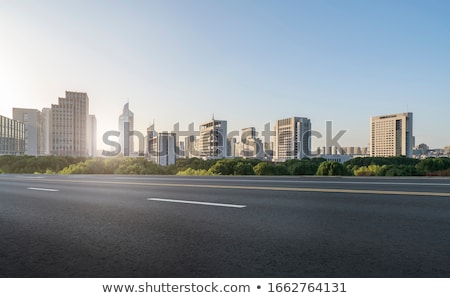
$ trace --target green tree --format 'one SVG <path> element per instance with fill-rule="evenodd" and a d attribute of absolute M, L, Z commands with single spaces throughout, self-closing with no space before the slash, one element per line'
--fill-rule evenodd
<path fill-rule="evenodd" d="M 212 173 L 211 172 L 204 169 L 194 169 L 188 168 L 188 169 L 180 171 L 175 175 L 184 176 L 203 176 L 212 175 Z"/>
<path fill-rule="evenodd" d="M 291 174 L 294 175 L 315 175 L 318 169 L 319 165 L 315 162 L 311 161 L 307 161 L 301 160 L 301 161 L 297 163 L 292 165 L 289 169 Z"/>
<path fill-rule="evenodd" d="M 235 175 L 254 175 L 255 173 L 251 164 L 248 162 L 239 161 L 236 165 L 235 168 Z"/>
<path fill-rule="evenodd" d="M 346 171 L 343 165 L 340 163 L 333 161 L 327 161 L 321 163 L 317 171 L 316 175 L 323 176 L 339 176 L 346 175 Z"/>
<path fill-rule="evenodd" d="M 212 173 L 218 175 L 234 175 L 235 173 L 235 168 L 238 162 L 234 159 L 221 159 L 216 162 L 209 170 Z"/>
<path fill-rule="evenodd" d="M 290 171 L 288 170 L 287 166 L 281 163 L 280 164 L 276 164 L 274 169 L 275 175 L 282 175 L 286 176 L 287 175 L 291 175 Z"/>
<path fill-rule="evenodd" d="M 416 166 L 417 169 L 425 173 L 430 173 L 439 171 L 443 171 L 449 169 L 450 169 L 450 159 L 448 158 L 426 158 L 428 159 L 421 160 Z"/>
<path fill-rule="evenodd" d="M 381 166 L 375 165 L 370 165 L 368 166 L 362 166 L 354 170 L 354 175 L 357 176 L 380 176 L 380 171 L 382 168 L 382 166 Z M 384 167 L 386 167 L 387 166 L 383 166 Z"/>
<path fill-rule="evenodd" d="M 275 175 L 275 167 L 272 163 L 268 162 L 261 162 L 256 165 L 253 168 L 256 175 Z"/>
<path fill-rule="evenodd" d="M 205 160 L 197 158 L 190 158 L 188 159 L 177 159 L 175 165 L 175 169 L 176 167 L 177 171 L 184 170 L 188 168 L 195 169 L 201 169 L 208 170 L 218 161 L 216 160 Z"/>

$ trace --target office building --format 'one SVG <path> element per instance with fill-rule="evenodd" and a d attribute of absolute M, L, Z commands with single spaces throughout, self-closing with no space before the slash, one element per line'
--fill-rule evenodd
<path fill-rule="evenodd" d="M 275 161 L 282 162 L 291 159 L 299 159 L 311 155 L 311 142 L 310 138 L 311 132 L 311 123 L 310 119 L 302 117 L 292 117 L 276 121 L 275 130 Z"/>
<path fill-rule="evenodd" d="M 160 133 L 152 132 L 148 134 L 148 159 L 162 166 L 166 166 L 175 164 L 176 158 L 175 148 L 176 144 L 176 134 L 174 133 L 164 132 Z"/>
<path fill-rule="evenodd" d="M 0 115 L 0 155 L 25 155 L 25 127 L 24 123 L 5 117 Z"/>
<path fill-rule="evenodd" d="M 65 98 L 59 98 L 57 105 L 52 105 L 51 110 L 51 154 L 59 156 L 88 156 L 88 148 L 87 127 L 89 111 L 89 99 L 86 93 L 66 91 Z"/>
<path fill-rule="evenodd" d="M 121 151 L 124 156 L 130 156 L 130 154 L 134 152 L 134 142 L 133 137 L 129 135 L 134 131 L 134 114 L 129 108 L 129 103 L 124 105 L 123 112 L 119 117 L 119 129 L 120 133 L 119 142 L 121 146 Z"/>
<path fill-rule="evenodd" d="M 41 112 L 35 109 L 13 108 L 13 119 L 20 122 L 24 123 L 25 131 L 25 155 L 29 155 L 38 156 L 43 154 L 43 151 L 41 147 L 41 139 L 42 135 L 41 120 Z"/>
<path fill-rule="evenodd" d="M 380 116 L 375 116 L 370 118 L 370 144 L 369 148 L 370 152 L 370 156 L 375 157 L 403 156 L 412 157 L 414 141 L 413 136 L 413 113 L 399 113 L 401 114 L 396 114 Z"/>
<path fill-rule="evenodd" d="M 206 159 L 218 159 L 227 157 L 227 121 L 221 120 L 217 120 L 213 119 L 200 125 L 200 135 L 198 141 L 197 139 L 200 157 Z"/>

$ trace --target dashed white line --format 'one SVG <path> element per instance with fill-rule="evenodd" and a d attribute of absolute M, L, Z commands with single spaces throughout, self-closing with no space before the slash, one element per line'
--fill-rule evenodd
<path fill-rule="evenodd" d="M 53 192 L 57 192 L 60 190 L 54 189 L 38 188 L 37 188 L 30 187 L 26 189 L 31 190 L 42 191 Z"/>
<path fill-rule="evenodd" d="M 199 205 L 203 205 L 220 207 L 237 208 L 244 208 L 248 206 L 244 205 L 226 204 L 221 203 L 217 203 L 203 202 L 197 201 L 177 200 L 169 199 L 155 198 L 149 198 L 146 200 L 153 201 L 167 202 L 174 203 L 190 204 Z"/>

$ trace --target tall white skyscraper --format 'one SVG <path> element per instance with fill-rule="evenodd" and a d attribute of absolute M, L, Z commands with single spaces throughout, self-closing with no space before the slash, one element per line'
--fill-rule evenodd
<path fill-rule="evenodd" d="M 404 156 L 412 157 L 412 149 L 414 145 L 413 128 L 413 113 L 402 113 L 396 114 L 370 117 L 370 156 L 375 157 Z"/>
<path fill-rule="evenodd" d="M 35 109 L 13 108 L 13 119 L 24 123 L 25 127 L 25 155 L 29 155 L 38 156 L 43 154 L 43 151 L 41 147 L 41 139 L 42 135 L 41 122 L 41 112 Z"/>
<path fill-rule="evenodd" d="M 275 130 L 275 161 L 279 161 L 282 162 L 291 159 L 300 159 L 310 154 L 311 150 L 311 142 L 310 138 L 311 134 L 311 123 L 310 119 L 302 117 L 292 117 L 290 118 L 283 119 L 276 121 Z"/>
<path fill-rule="evenodd" d="M 87 126 L 89 111 L 89 99 L 87 93 L 66 91 L 65 98 L 59 98 L 57 105 L 52 105 L 51 112 L 51 154 L 59 156 L 87 156 L 88 152 L 87 143 Z"/>
<path fill-rule="evenodd" d="M 200 152 L 200 157 L 208 159 L 218 159 L 227 157 L 227 121 L 223 120 L 217 120 L 213 119 L 200 125 L 200 135 L 198 141 L 198 148 Z"/>
<path fill-rule="evenodd" d="M 129 108 L 129 103 L 124 105 L 123 112 L 119 118 L 119 129 L 120 133 L 119 142 L 121 146 L 121 151 L 124 156 L 130 156 L 130 154 L 134 152 L 134 144 L 133 137 L 130 137 L 130 133 L 134 130 L 134 114 Z"/>

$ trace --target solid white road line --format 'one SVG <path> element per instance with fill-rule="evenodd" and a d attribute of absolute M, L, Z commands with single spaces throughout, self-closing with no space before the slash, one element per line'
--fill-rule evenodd
<path fill-rule="evenodd" d="M 203 205 L 220 207 L 239 208 L 244 208 L 248 206 L 244 205 L 240 205 L 228 204 L 217 203 L 203 202 L 195 201 L 177 200 L 169 199 L 153 198 L 149 198 L 146 200 L 153 201 L 167 202 L 176 203 L 188 204 Z"/>
<path fill-rule="evenodd" d="M 60 190 L 54 189 L 50 189 L 40 188 L 36 188 L 30 187 L 26 189 L 40 191 L 54 192 L 58 192 Z"/>

